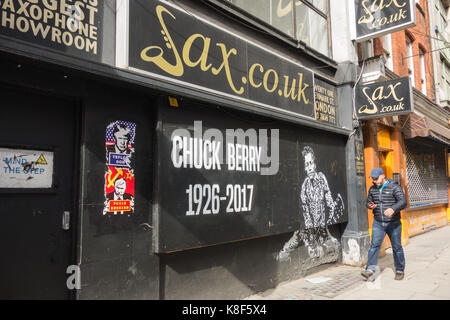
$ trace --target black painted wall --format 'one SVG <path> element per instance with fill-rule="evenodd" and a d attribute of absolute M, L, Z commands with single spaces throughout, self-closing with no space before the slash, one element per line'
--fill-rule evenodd
<path fill-rule="evenodd" d="M 306 246 L 302 245 L 292 251 L 288 260 L 279 262 L 277 256 L 294 232 L 255 239 L 168 254 L 152 254 L 152 193 L 154 174 L 155 102 L 159 93 L 108 80 L 97 78 L 75 71 L 11 55 L 0 54 L 1 71 L 8 75 L 2 80 L 13 86 L 23 86 L 52 95 L 66 96 L 78 100 L 83 109 L 80 138 L 81 154 L 79 173 L 81 183 L 78 187 L 79 211 L 74 220 L 77 236 L 74 242 L 76 248 L 72 263 L 81 265 L 81 289 L 76 292 L 76 298 L 81 299 L 238 299 L 275 286 L 281 282 L 301 277 L 312 268 L 322 264 L 339 260 L 339 254 L 322 251 L 321 255 L 311 257 Z M 107 125 L 117 119 L 137 123 L 135 146 L 136 153 L 136 207 L 134 216 L 126 219 L 116 219 L 102 216 L 104 201 L 105 147 L 105 130 Z M 345 224 L 330 226 L 329 231 L 339 242 Z"/>
<path fill-rule="evenodd" d="M 152 236 L 149 221 L 151 221 L 152 185 L 153 172 L 152 141 L 154 126 L 154 108 L 152 98 L 116 87 L 112 87 L 99 84 L 90 84 L 84 101 L 85 109 L 83 128 L 82 169 L 82 201 L 81 205 L 82 223 L 81 263 L 82 277 L 82 287 L 80 298 L 85 299 L 109 298 L 120 299 L 158 299 L 158 258 L 150 254 Z M 136 123 L 135 149 L 137 154 L 135 164 L 135 212 L 131 215 L 103 215 L 105 197 L 104 193 L 105 175 L 105 134 L 107 125 L 117 120 L 122 120 Z"/>
<path fill-rule="evenodd" d="M 151 199 L 154 176 L 157 172 L 153 172 L 155 157 L 155 110 L 156 100 L 164 100 L 153 96 L 139 95 L 97 84 L 86 98 L 85 104 L 83 148 L 82 189 L 82 288 L 79 295 L 79 299 L 240 299 L 259 291 L 274 287 L 278 283 L 303 276 L 309 270 L 322 264 L 339 261 L 340 247 L 331 253 L 326 251 L 323 243 L 318 243 L 322 253 L 312 257 L 303 243 L 290 253 L 289 259 L 278 260 L 279 253 L 292 236 L 293 232 L 260 238 L 166 254 L 152 254 L 152 228 L 142 223 L 152 223 L 151 205 L 159 205 Z M 132 222 L 123 217 L 107 217 L 100 215 L 103 209 L 104 157 L 104 132 L 107 125 L 114 120 L 118 119 L 137 123 L 135 144 L 136 156 L 136 198 L 135 216 Z M 330 233 L 339 241 L 343 230 L 343 224 L 329 226 Z M 117 218 L 117 222 L 109 221 Z"/>

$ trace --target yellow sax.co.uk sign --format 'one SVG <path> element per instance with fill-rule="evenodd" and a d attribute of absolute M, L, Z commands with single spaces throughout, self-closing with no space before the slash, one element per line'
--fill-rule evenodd
<path fill-rule="evenodd" d="M 359 119 L 363 119 L 381 117 L 409 113 L 413 111 L 413 107 L 412 90 L 409 77 L 405 77 L 387 81 L 357 86 L 356 91 L 356 111 Z"/>
<path fill-rule="evenodd" d="M 174 5 L 155 0 L 147 1 L 138 0 L 130 2 L 129 67 L 161 76 L 176 82 L 181 82 L 190 87 L 233 96 L 280 109 L 315 119 L 314 102 L 314 73 L 296 63 L 282 57 L 193 15 Z"/>
<path fill-rule="evenodd" d="M 410 27 L 415 25 L 415 0 L 349 0 L 352 5 L 351 11 L 354 16 L 355 23 L 354 32 L 354 37 L 357 41 L 361 41 L 376 37 L 378 37 L 383 34 L 389 33 Z"/>

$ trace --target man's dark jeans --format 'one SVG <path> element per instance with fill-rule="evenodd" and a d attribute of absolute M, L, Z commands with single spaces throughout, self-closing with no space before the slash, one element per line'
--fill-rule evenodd
<path fill-rule="evenodd" d="M 401 243 L 402 224 L 400 220 L 388 222 L 380 222 L 374 219 L 372 227 L 372 241 L 371 246 L 368 253 L 368 260 L 366 270 L 370 271 L 375 273 L 377 265 L 378 259 L 379 254 L 381 246 L 386 234 L 389 236 L 392 246 L 394 262 L 396 272 L 404 272 L 405 265 L 405 261 L 403 249 Z"/>

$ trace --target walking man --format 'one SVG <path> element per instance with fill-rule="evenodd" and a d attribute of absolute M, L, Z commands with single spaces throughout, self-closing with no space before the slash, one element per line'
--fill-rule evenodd
<path fill-rule="evenodd" d="M 392 180 L 386 179 L 384 172 L 381 168 L 374 168 L 370 175 L 373 181 L 373 186 L 368 190 L 367 208 L 371 209 L 374 215 L 372 230 L 372 239 L 371 246 L 368 253 L 368 260 L 366 268 L 361 274 L 369 281 L 374 281 L 380 248 L 386 234 L 389 236 L 392 246 L 395 270 L 395 280 L 401 280 L 404 278 L 405 260 L 401 240 L 402 227 L 400 210 L 406 208 L 406 199 L 402 189 L 398 183 Z"/>

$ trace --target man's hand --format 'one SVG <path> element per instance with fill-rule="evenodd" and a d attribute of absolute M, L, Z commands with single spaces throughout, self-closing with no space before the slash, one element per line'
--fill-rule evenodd
<path fill-rule="evenodd" d="M 372 202 L 371 201 L 368 205 L 370 209 L 373 209 L 377 207 L 378 206 L 374 203 Z"/>
<path fill-rule="evenodd" d="M 388 208 L 388 209 L 384 211 L 384 215 L 388 216 L 389 217 L 394 214 L 394 210 L 392 208 Z"/>

